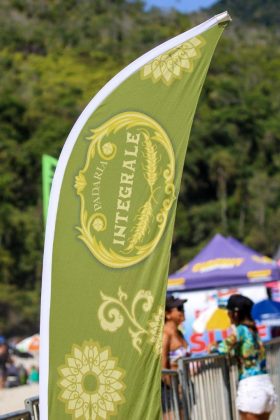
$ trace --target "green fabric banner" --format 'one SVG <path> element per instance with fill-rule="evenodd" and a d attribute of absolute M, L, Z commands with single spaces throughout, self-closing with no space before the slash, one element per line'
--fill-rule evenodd
<path fill-rule="evenodd" d="M 40 404 L 40 418 L 53 420 L 74 419 L 107 419 L 152 420 L 161 418 L 161 344 L 169 261 L 176 205 L 189 135 L 200 92 L 216 45 L 229 17 L 224 13 L 152 50 L 123 70 L 102 89 L 83 112 L 69 135 L 58 163 L 51 195 L 47 225 L 44 262 L 41 317 Z"/>
<path fill-rule="evenodd" d="M 48 209 L 49 199 L 51 188 L 53 178 L 57 163 L 57 159 L 54 158 L 48 155 L 43 155 L 42 158 L 42 181 L 43 203 L 43 211 L 44 223 L 46 224 L 47 215 Z"/>

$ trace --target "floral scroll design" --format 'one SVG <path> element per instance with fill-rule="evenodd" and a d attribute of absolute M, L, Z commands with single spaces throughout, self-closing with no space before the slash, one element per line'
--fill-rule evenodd
<path fill-rule="evenodd" d="M 162 338 L 162 334 L 164 319 L 164 311 L 161 305 L 159 306 L 156 312 L 151 315 L 151 317 L 146 326 L 140 325 L 136 316 L 136 309 L 141 302 L 142 304 L 141 308 L 145 312 L 149 312 L 152 308 L 154 300 L 150 290 L 140 290 L 134 298 L 130 308 L 128 306 L 128 295 L 119 288 L 117 298 L 108 296 L 101 292 L 101 295 L 103 302 L 98 310 L 98 317 L 102 328 L 106 331 L 114 332 L 123 326 L 126 318 L 131 326 L 127 329 L 131 337 L 133 346 L 138 352 L 140 355 L 142 352 L 143 336 L 147 336 L 149 342 L 153 347 L 154 352 L 158 355 L 161 355 Z"/>
<path fill-rule="evenodd" d="M 111 356 L 111 350 L 109 347 L 101 348 L 98 343 L 90 340 L 83 343 L 82 346 L 73 345 L 71 354 L 67 354 L 65 358 L 65 364 L 59 367 L 58 372 L 60 377 L 58 384 L 61 389 L 59 396 L 60 400 L 65 403 L 67 413 L 72 414 L 72 419 L 91 420 L 108 419 L 113 415 L 117 414 L 118 405 L 123 404 L 125 400 L 123 393 L 126 386 L 122 380 L 125 375 L 125 371 L 117 366 L 118 359 Z"/>
<path fill-rule="evenodd" d="M 192 73 L 194 66 L 194 60 L 200 58 L 201 54 L 200 49 L 205 45 L 205 41 L 200 35 L 185 42 L 178 47 L 174 48 L 159 56 L 143 67 L 141 74 L 141 79 L 146 79 L 151 78 L 153 83 L 161 81 L 167 86 L 169 86 L 177 79 L 181 79 L 184 73 L 185 72 Z"/>

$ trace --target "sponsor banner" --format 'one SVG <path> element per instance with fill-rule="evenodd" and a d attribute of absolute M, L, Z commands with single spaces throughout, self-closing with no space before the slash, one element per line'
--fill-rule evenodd
<path fill-rule="evenodd" d="M 267 284 L 267 286 L 269 289 L 271 294 L 271 298 L 275 301 L 280 302 L 280 281 L 274 281 L 276 282 L 271 282 Z"/>
<path fill-rule="evenodd" d="M 161 350 L 168 268 L 176 205 L 190 129 L 201 89 L 215 48 L 229 17 L 224 13 L 189 31 L 170 40 L 136 60 L 107 84 L 88 105 L 73 128 L 62 151 L 54 178 L 47 221 L 44 260 L 41 319 L 40 400 L 40 420 L 87 419 L 161 419 Z"/>
<path fill-rule="evenodd" d="M 228 336 L 232 332 L 229 320 L 227 317 L 227 310 L 219 309 L 225 306 L 230 295 L 237 293 L 247 296 L 256 303 L 267 298 L 266 286 L 261 285 L 259 286 L 243 287 L 217 290 L 215 289 L 193 292 L 183 293 L 177 293 L 173 296 L 178 296 L 183 299 L 188 299 L 185 305 L 185 321 L 182 327 L 183 333 L 190 346 L 192 354 L 207 353 L 209 344 L 215 342 L 222 340 Z M 265 325 L 259 323 L 258 326 L 260 336 L 264 340 L 270 340 L 270 329 Z"/>

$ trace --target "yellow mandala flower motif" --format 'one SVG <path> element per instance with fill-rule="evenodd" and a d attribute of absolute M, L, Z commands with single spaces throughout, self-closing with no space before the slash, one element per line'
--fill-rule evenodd
<path fill-rule="evenodd" d="M 172 49 L 161 55 L 143 67 L 141 74 L 141 79 L 151 78 L 154 84 L 161 80 L 165 85 L 169 86 L 177 79 L 181 79 L 184 72 L 193 72 L 193 60 L 200 58 L 200 48 L 205 45 L 205 40 L 201 37 L 195 37 L 184 43 L 178 47 Z"/>
<path fill-rule="evenodd" d="M 160 305 L 157 312 L 153 314 L 153 316 L 151 320 L 150 320 L 148 324 L 149 336 L 150 341 L 154 346 L 154 350 L 157 355 L 160 355 L 162 350 L 162 335 L 164 320 L 164 311 L 162 307 Z"/>
<path fill-rule="evenodd" d="M 99 344 L 90 340 L 83 343 L 81 347 L 77 345 L 73 345 L 71 354 L 66 355 L 65 360 L 65 365 L 58 368 L 60 378 L 58 384 L 61 389 L 59 396 L 60 400 L 65 403 L 67 413 L 72 414 L 72 419 L 91 420 L 108 419 L 113 415 L 117 414 L 117 406 L 125 402 L 123 392 L 126 387 L 122 380 L 125 374 L 124 370 L 117 367 L 117 359 L 111 356 L 111 351 L 109 347 L 104 348 L 100 348 Z"/>

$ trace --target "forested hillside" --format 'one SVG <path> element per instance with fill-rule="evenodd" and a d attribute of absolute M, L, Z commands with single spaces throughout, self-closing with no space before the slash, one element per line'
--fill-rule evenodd
<path fill-rule="evenodd" d="M 69 131 L 82 110 L 98 90 L 114 75 L 128 63 L 157 44 L 226 9 L 231 13 L 234 20 L 230 28 L 226 30 L 215 54 L 196 114 L 185 165 L 177 214 L 170 271 L 174 271 L 189 260 L 217 232 L 232 235 L 264 253 L 272 256 L 280 242 L 280 72 L 280 34 L 276 23 L 279 16 L 278 0 L 271 0 L 263 4 L 262 0 L 223 0 L 210 10 L 192 15 L 184 15 L 174 11 L 162 14 L 157 8 L 146 12 L 143 1 L 113 0 L 1 0 L 0 5 L 0 70 L 1 74 L 0 95 L 0 244 L 0 333 L 22 333 L 37 329 L 38 320 L 44 229 L 42 215 L 41 182 L 41 156 L 47 154 L 58 157 Z"/>

